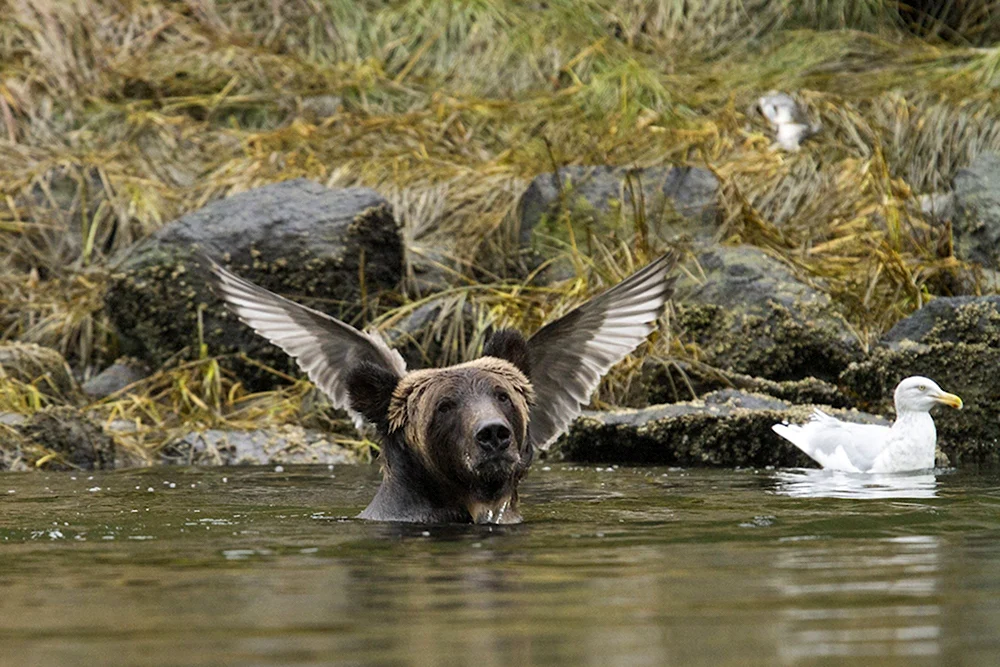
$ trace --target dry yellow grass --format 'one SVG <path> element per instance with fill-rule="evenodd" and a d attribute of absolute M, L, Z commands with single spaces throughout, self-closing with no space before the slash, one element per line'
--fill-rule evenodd
<path fill-rule="evenodd" d="M 915 195 L 945 187 L 957 168 L 981 151 L 1000 148 L 1000 49 L 990 46 L 999 2 L 964 2 L 965 14 L 943 2 L 924 15 L 886 1 L 803 3 L 790 0 L 690 3 L 599 0 L 545 2 L 313 0 L 291 3 L 239 0 L 138 1 L 134 0 L 11 0 L 0 6 L 0 328 L 6 339 L 36 342 L 60 350 L 80 374 L 96 371 L 117 356 L 115 337 L 100 306 L 110 258 L 165 223 L 213 199 L 279 180 L 304 176 L 330 185 L 366 184 L 386 194 L 403 218 L 410 255 L 442 249 L 465 277 L 444 299 L 437 335 L 443 340 L 442 362 L 456 360 L 479 342 L 492 320 L 531 328 L 626 274 L 647 249 L 604 247 L 592 259 L 577 257 L 578 278 L 554 290 L 504 282 L 502 266 L 483 261 L 505 247 L 517 200 L 533 176 L 564 164 L 656 165 L 668 162 L 709 166 L 723 181 L 724 239 L 764 246 L 828 290 L 865 343 L 926 300 L 947 291 L 952 273 L 966 269 L 949 253 L 949 231 L 924 219 Z M 180 360 L 143 384 L 139 397 L 114 397 L 94 407 L 102 416 L 139 422 L 138 446 L 148 448 L 193 425 L 302 420 L 303 384 L 266 397 L 250 397 L 209 358 Z M 759 93 L 774 88 L 798 91 L 824 129 L 800 154 L 772 153 L 766 125 L 748 110 Z M 627 394 L 639 364 L 630 359 L 604 382 L 599 401 L 616 401 Z M 665 336 L 649 345 L 664 364 L 683 351 L 683 343 Z M 446 318 L 472 303 L 474 332 L 468 334 Z M 8 387 L 3 409 L 29 410 L 30 395 Z M 376 319 L 386 329 L 420 302 L 411 302 Z M 497 281 L 483 286 L 470 279 L 475 266 Z"/>

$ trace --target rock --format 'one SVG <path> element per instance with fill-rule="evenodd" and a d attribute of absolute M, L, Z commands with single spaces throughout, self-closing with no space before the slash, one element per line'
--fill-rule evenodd
<path fill-rule="evenodd" d="M 24 384 L 30 384 L 47 397 L 62 402 L 74 402 L 80 399 L 80 390 L 65 360 L 57 351 L 34 344 L 28 343 L 9 342 L 0 344 L 0 379 L 9 378 Z"/>
<path fill-rule="evenodd" d="M 954 178 L 954 207 L 956 212 L 953 228 L 955 243 L 955 254 L 962 259 L 973 261 L 991 269 L 1000 269 L 1000 153 L 982 153 L 969 166 L 958 171 Z"/>
<path fill-rule="evenodd" d="M 364 292 L 369 300 L 381 290 L 395 289 L 402 277 L 403 251 L 398 226 L 384 198 L 367 188 L 330 189 L 303 179 L 270 185 L 216 201 L 169 224 L 120 258 L 104 302 L 119 334 L 123 351 L 157 367 L 185 348 L 196 352 L 200 343 L 198 308 L 204 304 L 201 334 L 210 354 L 242 352 L 266 365 L 288 373 L 299 374 L 292 360 L 237 320 L 210 291 L 206 275 L 194 257 L 194 246 L 220 260 L 236 273 L 267 288 L 349 321 L 358 320 Z M 234 358 L 226 362 L 253 390 L 273 387 L 278 381 L 275 375 Z"/>
<path fill-rule="evenodd" d="M 940 343 L 981 343 L 1000 348 L 1000 295 L 978 297 L 940 297 L 932 300 L 908 317 L 898 322 L 882 339 L 879 343 L 895 348 L 905 341 L 929 344 Z"/>
<path fill-rule="evenodd" d="M 110 366 L 97 375 L 91 378 L 82 385 L 83 392 L 92 399 L 102 399 L 126 387 L 147 377 L 149 373 L 148 367 L 142 361 L 128 357 L 121 357 Z"/>
<path fill-rule="evenodd" d="M 815 404 L 841 408 L 854 407 L 851 399 L 835 385 L 813 377 L 780 382 L 722 370 L 704 365 L 679 361 L 667 366 L 657 365 L 653 372 L 644 372 L 644 382 L 650 387 L 646 395 L 646 404 L 670 403 L 692 399 L 721 389 L 737 389 L 742 391 L 763 394 L 795 404 Z"/>
<path fill-rule="evenodd" d="M 589 239 L 595 237 L 613 245 L 616 239 L 632 240 L 636 236 L 635 211 L 638 207 L 645 222 L 645 233 L 654 239 L 668 239 L 681 233 L 709 238 L 715 232 L 720 213 L 717 199 L 719 186 L 717 178 L 709 170 L 692 167 L 655 167 L 640 169 L 604 166 L 570 166 L 535 178 L 521 197 L 518 206 L 520 244 L 536 254 L 530 265 L 539 266 L 543 260 L 558 257 L 574 241 L 578 248 L 588 248 Z M 546 272 L 548 281 L 572 276 L 569 266 L 558 266 Z M 572 239 L 566 224 L 566 213 L 572 229 Z"/>
<path fill-rule="evenodd" d="M 288 425 L 283 427 L 252 430 L 234 430 L 226 431 L 215 429 L 191 433 L 166 449 L 165 458 L 167 462 L 188 465 L 264 465 L 280 463 L 285 464 L 337 464 L 356 463 L 356 458 L 352 451 L 327 440 L 329 434 Z"/>
<path fill-rule="evenodd" d="M 22 414 L 10 412 L 0 412 L 0 425 L 7 426 L 19 426 L 23 424 L 27 421 L 27 417 Z"/>
<path fill-rule="evenodd" d="M 61 406 L 39 411 L 30 417 L 28 421 L 18 428 L 24 439 L 57 455 L 46 464 L 47 469 L 68 470 L 78 468 L 88 470 L 115 468 L 115 448 L 113 440 L 103 432 L 101 428 L 84 414 L 74 408 Z"/>
<path fill-rule="evenodd" d="M 675 291 L 676 313 L 676 330 L 682 332 L 682 339 L 696 342 L 704 356 L 701 361 L 728 371 L 778 381 L 795 381 L 810 377 L 833 382 L 848 365 L 861 357 L 861 348 L 843 318 L 836 312 L 827 296 L 798 280 L 787 267 L 758 248 L 747 246 L 717 246 L 697 254 L 698 266 L 690 271 L 697 279 L 682 272 Z"/>
<path fill-rule="evenodd" d="M 23 456 L 23 440 L 18 434 L 4 430 L 0 432 L 0 472 L 27 472 L 32 470 L 32 468 Z"/>
<path fill-rule="evenodd" d="M 770 430 L 773 424 L 785 420 L 802 423 L 808 419 L 814 406 L 794 405 L 765 395 L 726 390 L 709 394 L 700 400 L 641 409 L 606 412 L 587 412 L 573 423 L 569 431 L 557 441 L 553 449 L 557 456 L 574 461 L 693 466 L 816 466 L 806 455 Z M 887 424 L 886 420 L 873 415 L 822 406 L 828 413 L 848 421 Z"/>

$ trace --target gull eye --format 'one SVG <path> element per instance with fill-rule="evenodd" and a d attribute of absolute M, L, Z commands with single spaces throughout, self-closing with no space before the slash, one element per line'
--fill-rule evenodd
<path fill-rule="evenodd" d="M 925 392 L 926 392 L 928 388 L 927 387 L 926 385 L 920 385 L 917 387 L 918 391 Z"/>

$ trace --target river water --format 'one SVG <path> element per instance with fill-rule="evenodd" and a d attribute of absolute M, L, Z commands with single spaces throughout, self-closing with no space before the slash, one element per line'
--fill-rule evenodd
<path fill-rule="evenodd" d="M 375 466 L 200 469 L 163 468 L 98 474 L 0 474 L 0 663 L 4 665 L 182 664 L 509 665 L 725 665 L 826 664 L 844 659 L 869 665 L 1000 665 L 1000 474 L 991 471 L 864 477 L 814 471 L 611 469 L 556 464 L 536 466 L 522 486 L 523 525 L 510 527 L 386 525 L 353 520 L 377 488 Z"/>

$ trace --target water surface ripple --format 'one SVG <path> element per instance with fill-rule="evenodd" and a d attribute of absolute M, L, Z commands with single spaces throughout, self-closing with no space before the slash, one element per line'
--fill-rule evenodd
<path fill-rule="evenodd" d="M 723 665 L 822 664 L 847 658 L 867 664 L 1000 665 L 1000 474 L 944 471 L 925 475 L 861 477 L 812 471 L 729 471 L 553 465 L 536 467 L 521 488 L 526 524 L 510 527 L 385 525 L 351 520 L 375 491 L 378 470 L 366 466 L 218 469 L 166 468 L 98 474 L 0 474 L 0 665 L 182 664 L 521 665 Z"/>

